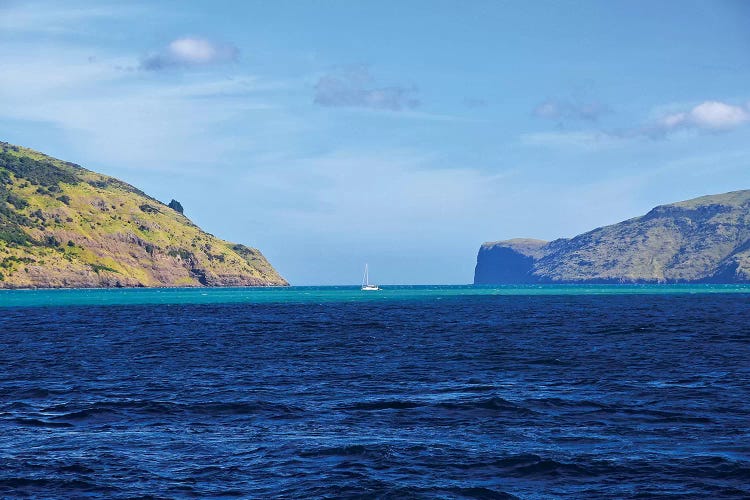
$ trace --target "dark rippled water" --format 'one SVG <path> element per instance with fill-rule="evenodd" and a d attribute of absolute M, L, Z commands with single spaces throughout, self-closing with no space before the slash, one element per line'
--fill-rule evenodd
<path fill-rule="evenodd" d="M 206 304 L 16 307 L 0 307 L 0 497 L 79 498 L 189 497 L 292 498 L 750 498 L 750 294 L 465 295 L 448 293 L 365 301 L 339 300 Z"/>

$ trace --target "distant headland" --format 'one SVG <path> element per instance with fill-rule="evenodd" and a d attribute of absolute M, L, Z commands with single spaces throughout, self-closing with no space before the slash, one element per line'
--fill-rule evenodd
<path fill-rule="evenodd" d="M 225 241 L 203 231 L 183 215 L 183 206 L 174 199 L 167 205 L 120 180 L 90 171 L 75 164 L 55 159 L 33 150 L 0 142 L 0 288 L 179 287 L 204 286 L 267 286 L 288 284 L 257 249 Z"/>
<path fill-rule="evenodd" d="M 479 250 L 474 279 L 474 284 L 590 283 L 750 283 L 750 189 L 658 206 L 643 216 L 591 231 L 569 239 L 559 239 L 551 242 L 529 239 L 517 239 L 484 243 Z"/>

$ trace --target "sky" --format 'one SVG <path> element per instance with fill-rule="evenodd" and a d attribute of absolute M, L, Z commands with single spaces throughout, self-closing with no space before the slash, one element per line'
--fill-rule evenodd
<path fill-rule="evenodd" d="M 215 236 L 259 248 L 283 276 L 296 285 L 357 284 L 368 262 L 372 281 L 382 284 L 470 284 L 481 243 L 524 236 L 552 241 L 643 214 L 654 206 L 703 195 L 750 188 L 750 3 L 741 1 L 419 1 L 229 1 L 65 2 L 0 0 L 0 140 L 28 147 L 125 180 L 161 200 L 178 199 L 192 220 Z"/>

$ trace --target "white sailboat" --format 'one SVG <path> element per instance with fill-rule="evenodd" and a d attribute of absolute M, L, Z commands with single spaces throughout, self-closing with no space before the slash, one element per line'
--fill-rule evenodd
<path fill-rule="evenodd" d="M 363 283 L 361 289 L 361 290 L 366 291 L 377 291 L 381 289 L 377 286 L 377 285 L 369 283 L 368 265 L 366 263 L 364 272 Z"/>

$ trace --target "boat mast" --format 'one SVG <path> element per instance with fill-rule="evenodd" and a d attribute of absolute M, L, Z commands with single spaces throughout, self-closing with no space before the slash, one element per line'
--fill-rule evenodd
<path fill-rule="evenodd" d="M 365 264 L 365 268 L 363 285 L 369 285 L 368 266 L 368 264 Z"/>

